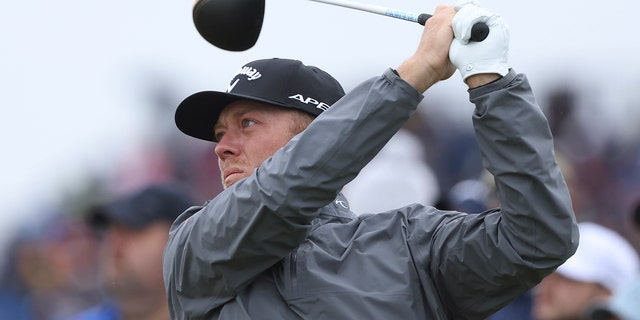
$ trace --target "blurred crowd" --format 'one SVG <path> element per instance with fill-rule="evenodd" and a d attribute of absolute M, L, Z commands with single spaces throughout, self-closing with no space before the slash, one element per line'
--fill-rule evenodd
<path fill-rule="evenodd" d="M 23 222 L 2 251 L 4 255 L 0 261 L 0 319 L 49 320 L 69 319 L 108 300 L 113 293 L 104 282 L 104 242 L 113 238 L 90 222 L 98 204 L 114 201 L 152 184 L 174 184 L 182 186 L 196 206 L 221 192 L 220 175 L 212 145 L 181 135 L 172 123 L 173 107 L 163 105 L 155 109 L 157 119 L 162 119 L 140 148 L 113 159 L 113 170 L 107 174 L 96 172 L 88 173 L 86 179 L 77 190 L 66 192 L 56 204 L 37 204 L 25 210 L 38 210 L 34 217 Z M 424 106 L 397 136 L 345 191 L 356 213 L 394 208 L 403 203 L 420 202 L 440 208 L 470 212 L 479 212 L 500 205 L 494 194 L 491 175 L 483 171 L 470 120 L 467 126 L 455 125 L 431 115 L 429 110 L 441 108 L 424 101 Z M 548 118 L 555 138 L 556 154 L 571 190 L 575 211 L 580 222 L 596 223 L 618 234 L 629 242 L 634 251 L 640 248 L 640 135 L 630 139 L 600 137 L 594 140 L 590 125 L 580 117 L 579 93 L 568 89 L 560 89 L 537 98 Z"/>

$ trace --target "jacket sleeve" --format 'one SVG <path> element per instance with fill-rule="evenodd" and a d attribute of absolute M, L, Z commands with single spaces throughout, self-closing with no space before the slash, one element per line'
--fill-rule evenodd
<path fill-rule="evenodd" d="M 357 174 L 398 130 L 413 112 L 422 98 L 421 94 L 388 69 L 382 76 L 371 79 L 358 86 L 312 122 L 309 127 L 263 163 L 251 176 L 236 183 L 201 208 L 194 208 L 178 218 L 172 227 L 163 260 L 164 276 L 172 317 L 196 318 L 207 314 L 231 299 L 258 276 L 284 257 L 303 241 L 318 210 L 333 201 L 342 187 L 354 178 Z"/>
<path fill-rule="evenodd" d="M 413 219 L 413 230 L 421 227 L 430 231 L 425 233 L 413 232 L 410 242 L 417 253 L 428 278 L 426 286 L 438 293 L 439 304 L 444 305 L 451 318 L 478 319 L 488 316 L 537 283 L 574 253 L 578 243 L 578 231 L 567 186 L 554 157 L 552 136 L 546 119 L 536 103 L 526 77 L 511 70 L 505 77 L 484 86 L 470 90 L 470 99 L 476 106 L 473 122 L 484 166 L 494 177 L 501 208 L 480 214 L 467 214 L 452 212 L 430 212 L 428 219 Z"/>

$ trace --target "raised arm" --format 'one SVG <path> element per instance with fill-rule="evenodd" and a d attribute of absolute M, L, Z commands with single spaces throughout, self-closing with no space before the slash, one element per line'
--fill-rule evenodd
<path fill-rule="evenodd" d="M 500 204 L 500 209 L 480 214 L 432 211 L 412 213 L 409 219 L 411 228 L 427 232 L 410 231 L 410 243 L 420 262 L 424 283 L 440 293 L 439 301 L 445 303 L 448 315 L 465 314 L 472 318 L 486 317 L 537 283 L 573 254 L 577 246 L 578 234 L 568 189 L 554 157 L 553 140 L 546 118 L 537 104 L 526 77 L 507 68 L 509 30 L 500 17 L 467 1 L 453 17 L 447 14 L 447 19 L 434 21 L 443 24 L 442 29 L 452 28 L 455 37 L 452 41 L 449 56 L 470 88 L 470 99 L 476 106 L 473 122 L 485 168 L 494 175 Z M 486 22 L 491 30 L 487 39 L 480 43 L 470 43 L 464 39 L 472 24 L 477 21 Z M 429 84 L 429 79 L 418 83 Z M 441 9 L 450 12 L 450 8 Z"/>

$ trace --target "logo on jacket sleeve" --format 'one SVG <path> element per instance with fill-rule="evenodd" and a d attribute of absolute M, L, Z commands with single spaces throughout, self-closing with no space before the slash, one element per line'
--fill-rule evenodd
<path fill-rule="evenodd" d="M 336 199 L 335 202 L 335 204 L 338 204 L 344 208 L 347 209 L 348 207 L 346 203 L 346 201 L 340 199 Z"/>

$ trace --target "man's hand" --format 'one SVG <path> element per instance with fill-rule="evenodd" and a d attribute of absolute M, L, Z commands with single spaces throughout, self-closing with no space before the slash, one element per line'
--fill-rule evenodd
<path fill-rule="evenodd" d="M 416 88 L 419 92 L 423 92 L 440 80 L 448 79 L 456 71 L 455 67 L 449 59 L 449 50 L 453 38 L 452 23 L 453 17 L 457 14 L 453 6 L 438 6 L 434 12 L 433 16 L 426 21 L 420 42 L 414 55 L 404 62 L 397 70 L 401 78 Z"/>
<path fill-rule="evenodd" d="M 471 88 L 490 82 L 508 73 L 508 67 L 509 29 L 500 16 L 486 9 L 479 7 L 474 0 L 460 0 L 456 6 L 457 11 L 452 23 L 453 30 L 455 37 L 450 47 L 449 55 L 452 62 L 460 72 L 463 79 Z M 469 42 L 472 26 L 479 21 L 487 24 L 489 28 L 489 36 L 481 42 Z"/>

